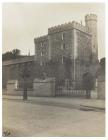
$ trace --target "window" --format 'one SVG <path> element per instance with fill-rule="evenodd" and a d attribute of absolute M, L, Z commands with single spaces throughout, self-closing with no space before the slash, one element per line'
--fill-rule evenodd
<path fill-rule="evenodd" d="M 41 52 L 41 56 L 43 56 L 43 52 Z"/>
<path fill-rule="evenodd" d="M 63 43 L 62 45 L 61 43 L 61 48 L 62 50 L 65 49 L 65 43 Z"/>
<path fill-rule="evenodd" d="M 63 49 L 65 49 L 65 44 L 63 44 Z"/>
<path fill-rule="evenodd" d="M 41 42 L 41 48 L 43 46 L 43 42 Z"/>
<path fill-rule="evenodd" d="M 65 59 L 63 55 L 62 58 L 62 64 L 63 64 Z"/>
<path fill-rule="evenodd" d="M 61 50 L 63 50 L 63 44 L 61 44 Z"/>
<path fill-rule="evenodd" d="M 63 33 L 62 36 L 62 40 L 66 39 L 65 38 L 65 33 Z"/>

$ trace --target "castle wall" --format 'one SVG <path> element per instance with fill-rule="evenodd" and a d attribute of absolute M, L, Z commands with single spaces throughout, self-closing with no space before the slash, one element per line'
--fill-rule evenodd
<path fill-rule="evenodd" d="M 56 26 L 49 28 L 48 29 L 48 35 L 42 36 L 34 39 L 35 47 L 35 60 L 39 62 L 41 65 L 51 59 L 57 59 L 62 62 L 63 62 L 63 57 L 71 57 L 71 59 L 75 59 L 74 56 L 75 58 L 74 54 L 77 55 L 75 51 L 78 51 L 75 49 L 75 34 L 77 34 L 73 32 L 81 32 L 83 36 L 83 34 L 90 36 L 90 33 L 87 27 L 77 22 L 73 21 L 74 22 L 70 22 Z M 78 35 L 76 35 L 76 36 L 80 36 Z M 82 47 L 84 44 L 80 47 Z M 83 39 L 84 41 L 84 38 Z M 77 44 L 77 41 L 76 42 Z"/>
<path fill-rule="evenodd" d="M 73 41 L 72 39 L 73 46 L 72 51 L 73 53 L 71 59 L 73 60 L 72 63 L 72 69 L 71 67 L 72 75 L 72 80 L 76 81 L 76 82 L 80 81 L 81 83 L 82 77 L 87 68 L 86 67 L 87 62 L 91 61 L 90 60 L 90 57 L 92 53 L 91 42 L 91 35 L 87 34 L 84 32 L 80 31 L 76 29 L 74 29 L 73 32 Z"/>
<path fill-rule="evenodd" d="M 23 77 L 22 79 L 22 74 L 24 70 L 24 68 L 25 66 L 28 71 L 29 71 L 30 75 L 29 80 L 30 81 L 32 82 L 35 77 L 35 74 L 33 70 L 34 70 L 34 60 L 30 61 L 24 62 L 21 63 L 20 59 L 18 64 L 18 62 L 17 60 L 14 61 L 17 61 L 17 62 L 16 64 L 13 60 L 13 65 L 12 62 L 9 61 L 5 62 L 2 67 L 3 71 L 2 69 L 3 73 L 2 74 L 3 88 L 6 88 L 7 82 L 10 80 L 17 80 L 21 83 L 18 83 L 21 85 L 19 85 L 22 89 L 22 83 Z M 30 87 L 32 87 L 32 84 L 30 84 Z M 9 64 L 7 63 L 9 62 Z"/>
<path fill-rule="evenodd" d="M 77 22 L 73 21 L 71 22 L 70 22 L 56 26 L 52 27 L 48 29 L 48 34 L 58 33 L 61 32 L 69 30 L 74 29 L 74 28 L 83 32 L 90 34 L 89 30 L 87 29 L 89 28 L 85 28 L 87 27 Z"/>
<path fill-rule="evenodd" d="M 64 61 L 62 59 L 65 57 L 71 57 L 73 58 L 74 56 L 73 45 L 72 41 L 73 43 L 73 31 L 71 30 L 67 30 L 69 31 L 64 31 L 57 33 L 59 32 L 50 35 L 50 39 L 51 51 L 51 57 L 52 59 L 56 59 L 60 61 L 60 62 Z"/>
<path fill-rule="evenodd" d="M 86 34 L 82 32 L 77 30 L 76 32 L 77 36 L 77 59 L 86 61 L 90 61 L 89 60 L 92 54 L 91 38 L 91 36 Z"/>
<path fill-rule="evenodd" d="M 3 67 L 3 86 L 5 86 L 7 81 L 10 80 L 14 80 L 18 79 L 20 82 L 20 72 L 24 69 L 25 65 L 30 72 L 31 76 L 29 78 L 31 82 L 32 82 L 35 77 L 35 72 L 39 70 L 40 65 L 42 65 L 42 66 L 51 59 L 53 60 L 57 60 L 61 63 L 64 64 L 64 62 L 67 58 L 71 58 L 72 63 L 71 68 L 71 78 L 73 81 L 80 82 L 82 79 L 82 77 L 87 68 L 87 62 L 90 62 L 91 56 L 92 58 L 93 53 L 95 53 L 97 58 L 97 32 L 96 28 L 97 28 L 96 20 L 96 16 L 94 15 L 87 15 L 85 18 L 86 22 L 86 26 L 83 25 L 74 21 L 53 27 L 49 28 L 48 31 L 48 35 L 42 36 L 34 39 L 35 46 L 35 62 L 34 61 L 34 59 L 29 58 L 22 61 L 23 60 L 15 60 L 12 62 L 4 62 Z M 40 63 L 38 67 L 34 67 L 34 63 L 36 62 Z M 40 72 L 40 75 L 38 76 L 42 75 Z"/>
<path fill-rule="evenodd" d="M 2 66 L 2 87 L 5 88 L 6 88 L 7 81 L 9 80 L 10 74 L 9 75 L 10 71 L 8 66 Z"/>
<path fill-rule="evenodd" d="M 41 64 L 42 65 L 48 61 L 49 55 L 49 46 L 48 37 L 46 36 L 41 36 L 43 37 L 36 38 L 35 41 L 35 60 Z"/>
<path fill-rule="evenodd" d="M 66 57 L 67 58 L 71 58 L 72 62 L 71 69 L 71 79 L 75 81 L 80 81 L 82 80 L 82 76 L 86 69 L 86 62 L 88 62 L 89 61 L 92 54 L 92 41 L 91 39 L 92 37 L 87 27 L 74 21 L 69 23 L 64 24 L 49 28 L 48 30 L 48 34 L 47 36 L 43 36 L 35 39 L 36 55 L 37 59 L 36 60 L 40 62 L 44 61 L 45 62 L 51 59 L 54 60 L 56 60 L 61 63 L 64 63 Z M 42 51 L 48 55 L 42 56 L 41 57 L 41 53 Z M 44 42 L 46 42 L 46 45 L 43 47 L 40 45 Z"/>

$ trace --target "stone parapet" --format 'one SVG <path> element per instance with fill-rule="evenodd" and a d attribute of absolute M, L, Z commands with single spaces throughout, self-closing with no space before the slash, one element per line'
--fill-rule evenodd
<path fill-rule="evenodd" d="M 97 21 L 97 15 L 93 14 L 89 14 L 85 16 L 85 21 L 93 20 Z"/>
<path fill-rule="evenodd" d="M 63 31 L 72 29 L 76 29 L 89 34 L 89 31 L 87 27 L 77 22 L 73 21 L 71 22 L 70 22 L 56 26 L 52 27 L 48 29 L 48 34 L 51 34 Z"/>
<path fill-rule="evenodd" d="M 30 56 L 26 57 L 17 59 L 7 60 L 9 61 L 3 61 L 2 64 L 3 66 L 15 64 L 23 63 L 31 61 L 34 61 L 34 56 Z"/>
<path fill-rule="evenodd" d="M 41 36 L 34 39 L 34 43 L 40 42 L 48 40 L 48 35 L 43 35 L 45 36 Z"/>

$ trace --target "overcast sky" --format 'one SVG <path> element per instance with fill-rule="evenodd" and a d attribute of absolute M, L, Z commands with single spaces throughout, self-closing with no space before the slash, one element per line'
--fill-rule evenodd
<path fill-rule="evenodd" d="M 3 53 L 7 51 L 10 51 L 14 49 L 20 49 L 22 54 L 28 54 L 28 53 L 30 49 L 30 54 L 33 55 L 35 51 L 34 50 L 34 38 L 43 35 L 47 34 L 48 30 L 48 28 L 56 25 L 75 20 L 76 21 L 80 22 L 82 19 L 82 23 L 85 24 L 84 20 L 84 16 L 87 14 L 92 13 L 97 14 L 98 18 L 98 42 L 99 54 L 99 58 L 101 58 L 105 56 L 105 33 L 104 29 L 105 23 L 105 8 L 103 3 L 96 3 L 92 4 L 86 3 L 85 4 L 81 3 L 76 4 L 74 3 L 69 3 L 65 4 L 61 3 L 57 4 L 52 4 L 48 3 L 44 4 L 45 3 L 40 4 L 34 3 L 6 3 L 4 4 L 3 5 L 3 19 L 2 17 L 3 25 Z"/>

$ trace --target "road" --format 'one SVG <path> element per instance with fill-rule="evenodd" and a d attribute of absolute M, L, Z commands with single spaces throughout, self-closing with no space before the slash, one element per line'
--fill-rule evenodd
<path fill-rule="evenodd" d="M 99 111 L 101 112 L 79 110 L 77 109 L 65 107 L 55 106 L 51 106 L 43 104 L 39 104 L 35 103 L 34 104 L 26 102 L 20 101 L 7 100 L 3 100 L 3 129 L 5 130 L 9 130 L 11 134 L 11 136 L 15 136 L 19 137 L 22 136 L 33 137 L 38 136 L 42 137 L 51 136 L 56 137 L 54 136 L 69 137 L 67 136 L 75 137 L 80 136 L 80 137 L 84 136 L 93 137 L 100 137 L 105 136 L 105 112 Z"/>

